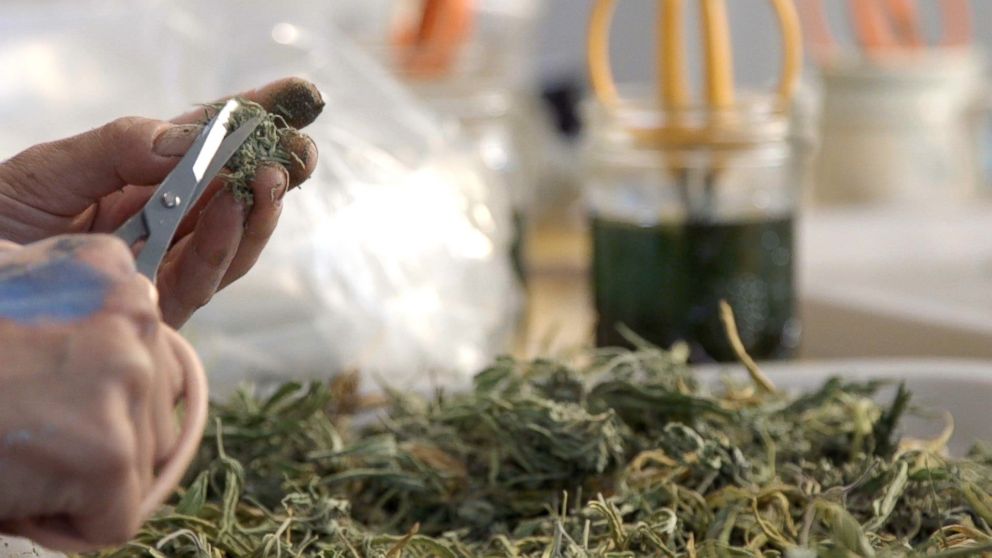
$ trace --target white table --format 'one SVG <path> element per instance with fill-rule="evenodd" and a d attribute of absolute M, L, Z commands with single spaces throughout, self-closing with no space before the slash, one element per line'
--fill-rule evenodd
<path fill-rule="evenodd" d="M 811 212 L 803 217 L 800 235 L 800 287 L 804 333 L 803 356 L 807 358 L 889 357 L 927 356 L 992 358 L 992 203 L 976 202 L 966 206 L 947 207 L 838 210 Z"/>

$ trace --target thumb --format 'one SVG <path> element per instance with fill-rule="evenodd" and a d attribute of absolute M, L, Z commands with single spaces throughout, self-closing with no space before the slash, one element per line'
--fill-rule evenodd
<path fill-rule="evenodd" d="M 0 164 L 0 191 L 29 206 L 58 216 L 75 216 L 102 198 L 128 185 L 152 185 L 162 181 L 194 141 L 200 130 L 199 125 L 174 125 L 163 121 L 134 117 L 126 117 L 73 137 L 34 146 Z"/>

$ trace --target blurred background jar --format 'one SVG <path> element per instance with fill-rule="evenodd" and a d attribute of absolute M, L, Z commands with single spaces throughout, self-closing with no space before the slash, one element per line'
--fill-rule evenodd
<path fill-rule="evenodd" d="M 973 198 L 980 189 L 984 172 L 978 139 L 984 118 L 985 56 L 973 38 L 973 7 L 965 0 L 943 0 L 931 3 L 850 2 L 843 8 L 822 0 L 800 1 L 812 56 L 818 67 L 822 89 L 821 146 L 814 168 L 813 201 L 820 205 L 874 205 L 930 206 L 953 204 Z M 845 12 L 844 26 L 831 16 Z"/>
<path fill-rule="evenodd" d="M 801 335 L 797 316 L 795 230 L 806 158 L 803 143 L 793 134 L 789 116 L 772 96 L 742 100 L 732 109 L 724 109 L 718 117 L 738 124 L 710 137 L 677 136 L 646 141 L 631 130 L 670 124 L 699 128 L 715 116 L 702 105 L 671 113 L 650 104 L 626 104 L 609 110 L 598 103 L 587 106 L 590 135 L 587 147 L 588 179 L 585 190 L 593 243 L 592 286 L 597 315 L 596 342 L 598 346 L 630 346 L 630 338 L 620 331 L 625 327 L 653 344 L 668 346 L 679 340 L 688 341 L 694 361 L 725 361 L 735 358 L 719 316 L 719 302 L 725 299 L 735 311 L 741 338 L 750 355 L 761 360 L 794 355 Z"/>
<path fill-rule="evenodd" d="M 928 204 L 959 201 L 976 195 L 981 183 L 981 165 L 976 148 L 975 127 L 982 114 L 977 112 L 983 63 L 977 52 L 966 49 L 940 49 L 904 56 L 838 58 L 822 67 L 823 101 L 820 123 L 821 148 L 815 164 L 814 201 L 821 205 L 893 203 L 902 204 Z"/>
<path fill-rule="evenodd" d="M 513 205 L 515 234 L 510 253 L 519 277 L 524 278 L 525 257 L 523 251 L 529 216 L 536 202 L 544 149 L 550 123 L 537 95 L 536 70 L 536 32 L 545 4 L 540 0 L 380 0 L 373 2 L 343 2 L 336 10 L 335 21 L 396 75 L 423 102 L 463 135 L 497 182 L 507 191 Z"/>

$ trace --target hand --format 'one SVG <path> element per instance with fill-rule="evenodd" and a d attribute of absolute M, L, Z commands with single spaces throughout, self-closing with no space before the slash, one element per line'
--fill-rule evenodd
<path fill-rule="evenodd" d="M 75 235 L 57 237 L 23 247 L 0 241 L 0 416 L 0 532 L 28 537 L 55 550 L 79 552 L 124 542 L 134 535 L 143 520 L 138 510 L 153 483 L 155 471 L 171 455 L 177 440 L 175 406 L 187 369 L 198 365 L 191 347 L 172 329 L 161 323 L 155 290 L 149 281 L 137 273 L 129 248 L 117 238 L 106 235 Z"/>
<path fill-rule="evenodd" d="M 205 111 L 198 109 L 168 122 L 133 117 L 123 118 L 78 136 L 33 147 L 0 164 L 0 237 L 23 244 L 66 233 L 112 232 L 144 205 L 156 185 L 174 168 L 196 137 Z M 285 167 L 277 164 L 260 167 L 251 185 L 255 202 L 250 209 L 236 200 L 220 179 L 214 181 L 177 232 L 174 245 L 165 256 L 157 279 L 161 309 L 166 323 L 178 328 L 219 290 L 251 269 L 278 222 L 284 192 L 306 180 L 316 167 L 317 151 L 313 140 L 299 133 L 284 146 L 298 157 Z M 313 85 L 300 79 L 287 78 L 239 95 L 259 103 L 272 112 L 288 106 L 293 113 L 285 116 L 293 128 L 304 127 L 314 120 L 323 108 L 323 100 Z"/>

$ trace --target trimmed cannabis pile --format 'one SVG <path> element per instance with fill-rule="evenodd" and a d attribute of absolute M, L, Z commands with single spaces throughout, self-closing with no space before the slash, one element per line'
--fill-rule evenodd
<path fill-rule="evenodd" d="M 385 413 L 362 411 L 353 387 L 288 384 L 264 399 L 246 392 L 213 410 L 214 423 L 182 497 L 151 521 L 132 544 L 104 556 L 209 557 L 449 557 L 820 556 L 963 556 L 992 551 L 992 450 L 977 446 L 965 460 L 944 457 L 941 441 L 911 443 L 898 437 L 900 418 L 909 410 L 910 394 L 900 387 L 890 405 L 879 405 L 871 398 L 883 386 L 832 379 L 815 391 L 789 398 L 758 374 L 748 385 L 728 380 L 712 391 L 696 382 L 682 352 L 644 348 L 637 351 L 598 351 L 577 367 L 549 361 L 499 360 L 476 377 L 473 391 L 461 394 L 439 394 L 430 400 L 404 393 L 390 393 Z"/>
<path fill-rule="evenodd" d="M 296 157 L 285 146 L 283 138 L 295 133 L 295 129 L 289 126 L 281 114 L 267 112 L 261 105 L 242 98 L 236 98 L 241 105 L 233 114 L 228 125 L 229 130 L 237 129 L 241 124 L 258 116 L 262 117 L 261 122 L 251 135 L 234 154 L 227 163 L 221 175 L 231 189 L 236 199 L 250 205 L 255 201 L 250 185 L 259 166 L 268 163 L 275 163 L 286 166 Z M 224 106 L 224 102 L 206 106 L 210 110 L 202 123 L 205 123 Z"/>

